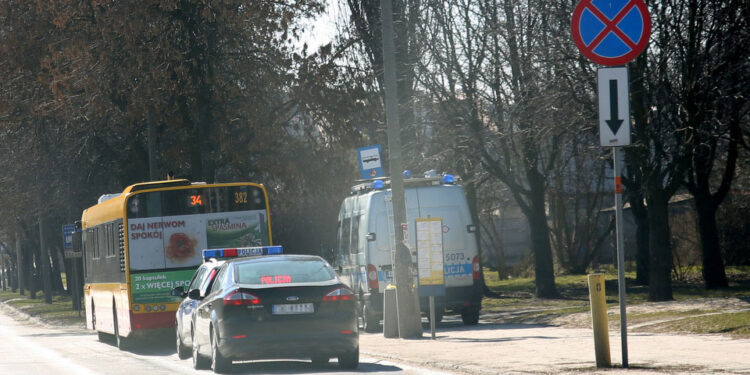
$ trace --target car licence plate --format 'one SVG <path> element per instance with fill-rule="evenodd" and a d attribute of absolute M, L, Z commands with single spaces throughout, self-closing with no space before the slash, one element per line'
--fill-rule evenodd
<path fill-rule="evenodd" d="M 314 313 L 314 307 L 312 303 L 303 303 L 299 304 L 280 304 L 272 305 L 272 314 L 280 315 L 297 314 L 305 314 Z"/>

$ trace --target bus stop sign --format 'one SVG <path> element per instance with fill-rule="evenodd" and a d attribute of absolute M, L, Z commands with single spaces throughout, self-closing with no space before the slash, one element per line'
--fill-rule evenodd
<path fill-rule="evenodd" d="M 357 149 L 362 180 L 380 177 L 384 176 L 381 159 L 381 150 L 380 145 L 372 145 Z"/>
<path fill-rule="evenodd" d="M 632 60 L 642 52 L 648 44 L 651 28 L 651 20 L 646 6 L 643 0 L 581 0 L 575 8 L 572 19 L 572 30 L 573 40 L 582 54 L 591 61 L 606 66 L 613 66 L 622 65 Z"/>

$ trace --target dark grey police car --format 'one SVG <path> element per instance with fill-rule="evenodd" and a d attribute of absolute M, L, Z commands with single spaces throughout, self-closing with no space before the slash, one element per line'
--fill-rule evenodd
<path fill-rule="evenodd" d="M 221 258 L 226 260 L 218 269 L 212 284 L 204 297 L 194 292 L 188 297 L 200 300 L 192 315 L 191 334 L 193 365 L 197 368 L 211 367 L 215 372 L 224 372 L 236 361 L 260 359 L 310 359 L 315 365 L 323 365 L 335 356 L 341 368 L 354 369 L 359 365 L 359 341 L 355 294 L 343 283 L 330 265 L 320 257 L 308 255 L 273 255 L 282 251 L 279 246 L 257 248 L 204 250 L 204 258 Z M 262 256 L 242 256 L 255 254 L 262 248 Z"/>

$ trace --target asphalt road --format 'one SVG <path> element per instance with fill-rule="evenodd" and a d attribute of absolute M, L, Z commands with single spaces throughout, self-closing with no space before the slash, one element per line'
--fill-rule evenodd
<path fill-rule="evenodd" d="M 146 343 L 139 343 L 138 347 L 129 351 L 121 351 L 111 344 L 99 342 L 95 334 L 80 328 L 67 328 L 40 326 L 39 322 L 16 320 L 10 317 L 7 308 L 0 308 L 0 374 L 6 375 L 53 374 L 68 374 L 87 375 L 91 374 L 136 375 L 182 374 L 213 373 L 209 370 L 196 371 L 192 368 L 191 361 L 178 359 L 173 347 L 172 340 L 164 340 Z M 260 361 L 238 364 L 231 370 L 232 374 L 295 374 L 304 373 L 327 374 L 341 374 L 365 372 L 372 374 L 391 374 L 398 373 L 418 375 L 435 375 L 444 373 L 443 371 L 399 363 L 395 361 L 362 356 L 358 371 L 348 372 L 340 370 L 334 358 L 325 368 L 315 367 L 308 361 Z"/>

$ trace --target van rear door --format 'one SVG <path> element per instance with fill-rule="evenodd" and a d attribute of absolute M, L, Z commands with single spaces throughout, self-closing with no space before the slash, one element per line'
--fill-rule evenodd
<path fill-rule="evenodd" d="M 438 217 L 442 218 L 445 282 L 445 287 L 473 286 L 472 262 L 478 254 L 474 233 L 468 233 L 468 227 L 471 223 L 471 218 L 463 192 L 460 186 L 444 186 L 434 186 L 418 187 L 417 192 L 419 203 L 419 217 L 424 218 L 430 217 L 434 218 Z M 416 248 L 414 238 L 410 238 L 410 244 Z M 414 219 L 410 218 L 412 224 Z"/>

